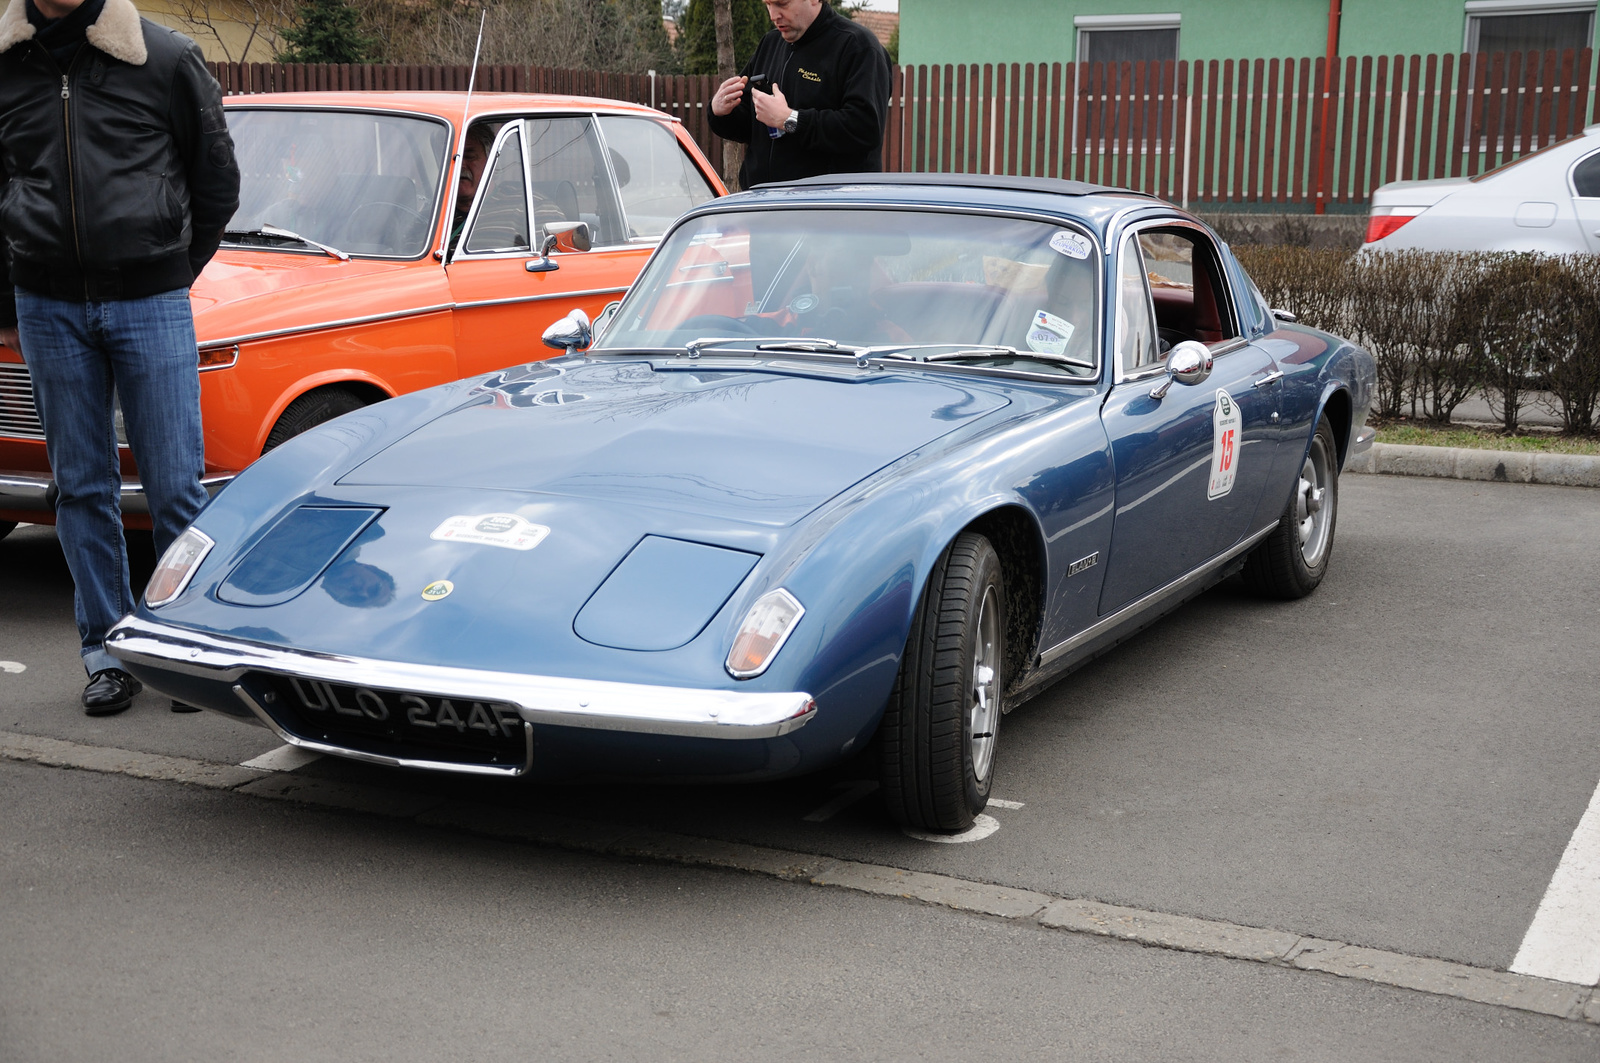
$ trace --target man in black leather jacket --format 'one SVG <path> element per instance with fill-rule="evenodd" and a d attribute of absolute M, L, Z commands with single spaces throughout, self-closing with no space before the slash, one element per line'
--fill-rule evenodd
<path fill-rule="evenodd" d="M 30 372 L 55 483 L 57 532 L 75 583 L 75 609 L 89 681 L 82 702 L 92 716 L 126 709 L 140 687 L 102 647 L 107 629 L 134 607 L 119 507 L 121 480 L 113 418 L 113 399 L 120 400 L 128 439 L 151 512 L 156 549 L 163 553 L 205 504 L 197 352 L 187 288 L 214 253 L 238 202 L 239 177 L 219 92 L 192 40 L 140 17 L 132 0 L 11 0 L 0 17 L 0 218 L 12 289 L 0 289 L 0 340 L 21 352 Z"/>
<path fill-rule="evenodd" d="M 765 0 L 773 26 L 739 76 L 724 80 L 712 98 L 710 126 L 720 137 L 748 144 L 739 176 L 741 187 L 833 173 L 882 171 L 882 141 L 892 83 L 888 55 L 871 31 L 835 12 L 828 0 Z"/>

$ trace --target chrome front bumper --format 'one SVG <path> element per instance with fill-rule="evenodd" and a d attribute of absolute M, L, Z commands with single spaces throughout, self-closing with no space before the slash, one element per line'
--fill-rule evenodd
<path fill-rule="evenodd" d="M 227 683 L 245 706 L 292 745 L 388 764 L 493 774 L 520 774 L 525 769 L 408 761 L 330 746 L 285 733 L 237 682 L 250 672 L 455 699 L 499 702 L 511 705 L 527 724 L 720 739 L 761 739 L 782 736 L 803 727 L 816 713 L 815 701 L 805 692 L 752 692 L 674 687 L 532 675 L 408 663 L 284 649 L 243 640 L 215 636 L 130 616 L 115 625 L 104 642 L 109 653 L 129 664 Z"/>
<path fill-rule="evenodd" d="M 0 511 L 31 511 L 47 513 L 53 509 L 49 496 L 53 480 L 47 476 L 34 476 L 15 474 L 0 474 Z M 144 488 L 138 480 L 124 480 L 121 485 L 120 506 L 124 514 L 149 514 L 149 507 Z M 213 496 L 232 479 L 232 475 L 203 477 L 201 483 Z"/>

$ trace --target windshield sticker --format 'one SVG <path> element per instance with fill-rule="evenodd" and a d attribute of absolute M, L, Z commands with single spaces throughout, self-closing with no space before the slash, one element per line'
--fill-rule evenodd
<path fill-rule="evenodd" d="M 479 544 L 525 551 L 535 548 L 550 531 L 547 527 L 531 523 L 514 514 L 496 513 L 485 515 L 461 515 L 448 518 L 430 534 L 432 540 Z"/>
<path fill-rule="evenodd" d="M 1239 439 L 1242 420 L 1238 407 L 1226 390 L 1220 389 L 1216 392 L 1214 415 L 1214 441 L 1207 500 L 1215 500 L 1225 496 L 1231 492 L 1236 477 Z"/>
<path fill-rule="evenodd" d="M 1050 240 L 1050 247 L 1059 253 L 1075 259 L 1083 260 L 1089 257 L 1091 247 L 1089 241 L 1081 235 L 1063 230 L 1055 233 Z"/>
<path fill-rule="evenodd" d="M 1072 323 L 1063 318 L 1042 309 L 1035 311 L 1026 340 L 1027 345 L 1033 352 L 1058 355 L 1063 354 L 1074 331 L 1074 327 Z"/>

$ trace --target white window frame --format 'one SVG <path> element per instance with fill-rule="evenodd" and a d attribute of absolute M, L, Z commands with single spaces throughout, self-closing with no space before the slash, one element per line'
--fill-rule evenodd
<path fill-rule="evenodd" d="M 1181 13 L 1154 13 L 1150 14 L 1104 15 L 1080 15 L 1073 17 L 1076 34 L 1075 62 L 1084 62 L 1087 33 L 1099 31 L 1170 29 L 1179 31 L 1179 41 L 1181 50 Z"/>
<path fill-rule="evenodd" d="M 1463 52 L 1475 54 L 1478 50 L 1479 20 L 1483 16 L 1494 17 L 1513 15 L 1527 15 L 1587 13 L 1591 16 L 1590 27 L 1591 44 L 1593 38 L 1597 5 L 1596 0 L 1467 0 L 1464 6 Z"/>

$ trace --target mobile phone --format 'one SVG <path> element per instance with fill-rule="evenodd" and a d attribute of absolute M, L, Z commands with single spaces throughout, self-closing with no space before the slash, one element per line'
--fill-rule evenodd
<path fill-rule="evenodd" d="M 771 79 L 768 75 L 760 74 L 749 76 L 747 86 L 750 90 L 759 90 L 770 94 L 771 90 Z"/>

